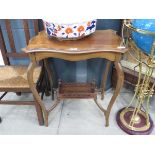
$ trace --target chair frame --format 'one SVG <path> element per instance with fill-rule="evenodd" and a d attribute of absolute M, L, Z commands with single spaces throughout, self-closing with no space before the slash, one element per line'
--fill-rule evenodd
<path fill-rule="evenodd" d="M 2 55 L 4 62 L 5 65 L 7 65 L 11 66 L 10 59 L 11 58 L 19 58 L 17 59 L 24 58 L 29 58 L 27 54 L 23 52 L 17 53 L 15 47 L 13 35 L 11 28 L 11 24 L 9 19 L 6 19 L 5 21 L 6 29 L 8 37 L 11 50 L 10 52 L 7 51 L 3 35 L 1 27 L 0 28 L 0 47 Z M 20 95 L 22 91 L 23 92 L 31 92 L 31 90 L 26 88 L 19 88 L 21 89 L 14 88 L 10 88 L 6 89 L 4 88 L 0 89 L 0 92 L 4 92 L 0 97 L 0 104 L 9 105 L 33 105 L 35 106 L 38 118 L 39 125 L 44 125 L 44 122 L 42 110 L 40 106 L 37 102 L 35 98 L 34 97 L 34 101 L 18 101 L 2 100 L 7 93 L 10 92 L 14 92 L 18 95 Z M 25 35 L 27 45 L 30 39 L 30 35 L 28 23 L 28 19 L 24 19 L 23 22 L 23 24 Z M 36 19 L 34 20 L 33 20 L 35 35 L 37 35 L 39 31 L 38 26 L 38 20 Z M 36 83 L 40 85 L 37 85 L 37 90 L 40 91 L 41 91 L 42 81 L 38 81 L 40 82 Z M 43 76 L 42 71 L 41 72 L 39 79 L 39 80 L 44 79 L 40 76 Z"/>

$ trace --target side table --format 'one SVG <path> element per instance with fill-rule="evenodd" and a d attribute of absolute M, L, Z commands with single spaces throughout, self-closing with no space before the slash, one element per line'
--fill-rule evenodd
<path fill-rule="evenodd" d="M 49 39 L 44 31 L 40 32 L 38 35 L 31 39 L 27 47 L 23 50 L 28 53 L 31 60 L 28 70 L 27 75 L 31 90 L 36 100 L 40 105 L 42 109 L 43 115 L 44 115 L 45 125 L 48 126 L 48 116 L 51 111 L 57 106 L 61 99 L 66 98 L 70 98 L 68 97 L 72 95 L 66 95 L 66 90 L 70 90 L 65 88 L 69 85 L 62 85 L 64 89 L 58 89 L 58 94 L 56 99 L 53 105 L 47 110 L 37 91 L 32 79 L 33 75 L 34 69 L 39 61 L 43 60 L 46 62 L 46 58 L 57 58 L 66 60 L 71 61 L 77 61 L 90 59 L 95 58 L 104 58 L 110 61 L 107 64 L 105 74 L 103 75 L 101 88 L 102 92 L 102 100 L 104 96 L 104 89 L 110 64 L 110 62 L 114 62 L 118 77 L 117 82 L 116 88 L 112 97 L 108 105 L 107 109 L 104 109 L 100 103 L 98 103 L 97 96 L 96 92 L 93 86 L 88 84 L 86 87 L 82 85 L 81 86 L 83 93 L 81 91 L 81 95 L 86 96 L 82 94 L 87 92 L 84 90 L 91 90 L 88 92 L 93 93 L 87 98 L 93 98 L 95 102 L 102 112 L 104 113 L 106 122 L 106 126 L 109 126 L 109 120 L 110 112 L 123 84 L 124 76 L 122 68 L 120 64 L 121 55 L 126 52 L 127 49 L 121 46 L 121 38 L 112 30 L 98 30 L 93 34 L 80 40 L 68 41 L 59 41 L 55 39 Z M 52 75 L 49 69 L 48 65 L 46 65 L 48 72 L 49 79 L 51 79 Z M 74 93 L 73 97 L 77 98 L 77 95 Z M 51 82 L 51 88 L 52 86 L 52 80 Z"/>

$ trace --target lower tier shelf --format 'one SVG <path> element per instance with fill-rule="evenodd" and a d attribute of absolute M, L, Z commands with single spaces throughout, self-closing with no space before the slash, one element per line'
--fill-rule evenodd
<path fill-rule="evenodd" d="M 73 98 L 71 99 L 76 98 L 95 98 L 97 95 L 95 87 L 95 84 L 93 83 L 66 83 L 60 82 L 59 85 L 59 97 L 62 98 Z"/>

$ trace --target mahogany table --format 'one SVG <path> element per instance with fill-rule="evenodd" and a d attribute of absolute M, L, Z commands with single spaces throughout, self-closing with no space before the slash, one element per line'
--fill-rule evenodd
<path fill-rule="evenodd" d="M 110 112 L 115 101 L 119 93 L 124 81 L 124 76 L 122 68 L 120 64 L 121 55 L 128 50 L 121 46 L 121 38 L 117 35 L 115 31 L 111 30 L 97 30 L 94 34 L 79 40 L 65 41 L 61 41 L 54 39 L 49 39 L 44 31 L 41 32 L 36 36 L 30 40 L 28 46 L 23 50 L 28 53 L 32 63 L 29 64 L 27 75 L 31 90 L 36 100 L 41 106 L 44 117 L 45 125 L 48 126 L 48 116 L 51 111 L 57 106 L 61 99 L 72 97 L 70 98 L 93 98 L 95 102 L 102 112 L 104 113 L 106 122 L 106 126 L 109 126 L 109 118 Z M 40 60 L 45 61 L 46 67 L 49 74 L 50 83 L 52 88 L 52 82 L 51 78 L 52 76 L 50 71 L 46 59 L 49 58 L 58 58 L 70 61 L 76 61 L 85 60 L 93 58 L 104 58 L 109 60 L 106 67 L 105 71 L 103 75 L 101 88 L 102 100 L 104 96 L 104 89 L 106 82 L 108 71 L 111 62 L 115 62 L 114 63 L 118 76 L 116 88 L 112 97 L 108 105 L 107 109 L 104 109 L 97 99 L 97 94 L 93 86 L 93 83 L 84 85 L 84 84 L 61 84 L 61 81 L 58 89 L 58 93 L 53 105 L 47 110 L 45 106 L 39 95 L 33 82 L 33 75 L 34 69 Z M 73 88 L 81 91 L 81 93 L 77 92 L 72 95 L 70 90 Z M 59 90 L 61 86 L 64 87 Z M 83 94 L 86 93 L 87 97 Z"/>

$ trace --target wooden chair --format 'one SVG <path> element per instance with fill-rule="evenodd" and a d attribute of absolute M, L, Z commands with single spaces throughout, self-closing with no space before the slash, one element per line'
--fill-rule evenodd
<path fill-rule="evenodd" d="M 6 44 L 4 40 L 4 38 L 1 27 L 0 28 L 0 47 L 2 55 L 5 65 L 0 67 L 0 92 L 4 92 L 3 93 L 0 97 L 0 104 L 19 105 L 34 105 L 36 109 L 37 114 L 39 123 L 39 125 L 43 125 L 44 123 L 44 121 L 42 111 L 40 105 L 35 101 L 18 101 L 2 100 L 7 93 L 10 92 L 14 92 L 18 95 L 20 95 L 22 91 L 23 92 L 31 92 L 30 89 L 27 79 L 27 66 L 15 66 L 11 65 L 10 58 L 18 58 L 16 59 L 24 58 L 28 58 L 28 56 L 27 54 L 23 52 L 19 52 L 17 53 L 15 46 L 13 33 L 11 29 L 11 23 L 9 19 L 5 20 L 6 30 L 8 37 L 9 42 L 11 50 L 12 51 L 7 51 Z M 22 20 L 25 34 L 26 43 L 28 44 L 28 43 L 30 39 L 30 35 L 28 23 L 28 20 L 24 19 L 26 20 Z M 37 83 L 38 80 L 40 75 L 41 69 L 41 67 L 37 67 L 35 70 L 33 77 L 34 82 Z M 33 20 L 35 35 L 37 35 L 39 30 L 38 29 L 38 20 Z M 39 88 L 38 86 L 38 90 L 39 92 Z"/>

